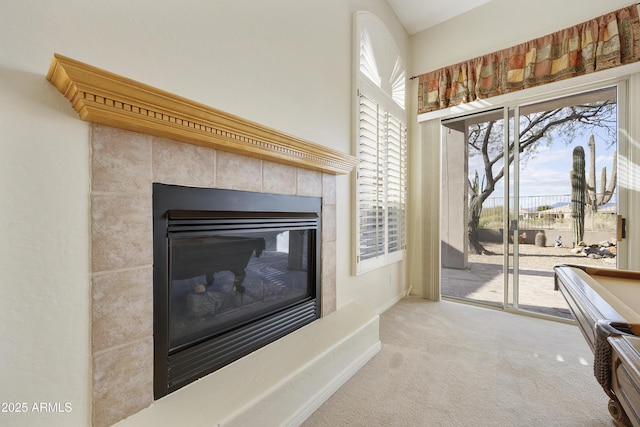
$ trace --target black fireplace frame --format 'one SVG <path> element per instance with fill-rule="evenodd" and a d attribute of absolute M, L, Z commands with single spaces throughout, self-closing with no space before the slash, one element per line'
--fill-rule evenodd
<path fill-rule="evenodd" d="M 282 337 L 319 318 L 321 314 L 321 220 L 322 199 L 318 197 L 297 196 L 211 188 L 190 187 L 153 183 L 153 257 L 154 363 L 154 396 L 156 400 Z M 204 224 L 223 221 L 233 224 L 244 221 L 266 223 L 274 220 L 274 227 L 283 227 L 303 228 L 312 231 L 309 242 L 311 259 L 309 275 L 312 281 L 312 295 L 269 313 L 249 323 L 242 324 L 187 347 L 170 351 L 169 334 L 169 256 L 168 243 L 173 224 L 180 224 L 185 219 L 194 219 Z"/>

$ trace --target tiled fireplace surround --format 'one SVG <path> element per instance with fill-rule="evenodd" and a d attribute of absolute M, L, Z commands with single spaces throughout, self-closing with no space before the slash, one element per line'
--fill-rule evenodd
<path fill-rule="evenodd" d="M 271 193 L 322 197 L 322 316 L 335 311 L 336 267 L 336 186 L 335 175 L 259 159 L 102 125 L 91 124 L 91 241 L 92 289 L 93 421 L 95 426 L 109 425 L 141 410 L 153 403 L 153 301 L 152 182 L 190 186 L 232 189 Z"/>

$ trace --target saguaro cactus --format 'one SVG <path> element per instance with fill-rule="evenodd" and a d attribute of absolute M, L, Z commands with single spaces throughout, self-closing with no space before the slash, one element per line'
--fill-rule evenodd
<path fill-rule="evenodd" d="M 606 167 L 602 168 L 600 187 L 600 191 L 596 193 L 595 166 L 595 160 L 596 156 L 595 147 L 595 139 L 592 133 L 589 140 L 590 158 L 590 164 L 589 179 L 587 189 L 587 198 L 586 202 L 590 207 L 591 212 L 593 213 L 597 212 L 597 207 L 608 203 L 611 199 L 615 190 L 616 185 L 617 163 L 617 151 L 614 151 L 612 172 L 611 179 L 607 188 L 607 176 Z"/>
<path fill-rule="evenodd" d="M 484 189 L 484 178 L 480 181 L 477 169 L 473 180 L 469 180 L 469 190 L 470 198 L 469 209 L 470 219 L 468 225 L 468 232 L 469 244 L 474 251 L 481 253 L 483 249 L 479 243 L 478 234 L 480 219 L 482 212 L 482 203 L 480 197 L 481 193 Z"/>
<path fill-rule="evenodd" d="M 584 215 L 586 187 L 585 170 L 585 154 L 582 146 L 576 146 L 573 151 L 573 169 L 570 173 L 570 177 L 572 188 L 572 208 L 573 230 L 573 241 L 574 247 L 583 241 L 584 233 Z"/>

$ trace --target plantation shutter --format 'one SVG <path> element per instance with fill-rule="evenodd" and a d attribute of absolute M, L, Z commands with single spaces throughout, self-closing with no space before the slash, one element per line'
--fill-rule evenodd
<path fill-rule="evenodd" d="M 381 263 L 391 262 L 387 255 L 403 251 L 406 246 L 405 228 L 406 194 L 406 158 L 407 135 L 406 126 L 399 120 L 367 96 L 359 94 L 359 136 L 358 153 L 360 160 L 358 172 L 358 205 L 359 249 L 358 262 L 376 259 Z"/>
<path fill-rule="evenodd" d="M 396 118 L 388 114 L 387 117 L 387 149 L 386 157 L 387 163 L 387 227 L 388 241 L 387 248 L 389 253 L 402 250 L 406 247 L 405 240 L 405 232 L 406 176 L 406 151 L 407 141 L 406 126 Z"/>
<path fill-rule="evenodd" d="M 360 163 L 358 173 L 359 205 L 359 232 L 360 236 L 359 249 L 359 261 L 375 258 L 384 252 L 384 213 L 383 206 L 384 190 L 383 181 L 384 165 L 379 154 L 384 145 L 384 135 L 380 125 L 385 113 L 377 104 L 362 94 L 360 100 L 360 119 L 359 152 Z"/>
<path fill-rule="evenodd" d="M 358 62 L 354 108 L 355 121 L 354 126 L 354 150 L 360 161 L 355 176 L 355 187 L 354 268 L 357 275 L 403 259 L 406 247 L 406 239 L 407 135 L 407 115 L 405 107 L 406 87 L 406 76 L 404 62 L 393 37 L 379 18 L 369 12 L 359 10 L 356 14 L 355 38 L 356 46 L 354 59 Z"/>

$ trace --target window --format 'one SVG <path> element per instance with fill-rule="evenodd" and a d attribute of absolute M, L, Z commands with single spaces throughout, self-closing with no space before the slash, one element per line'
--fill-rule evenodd
<path fill-rule="evenodd" d="M 406 194 L 407 134 L 405 105 L 405 71 L 397 47 L 381 22 L 375 16 L 361 11 L 357 16 L 358 63 L 357 92 L 357 145 L 356 152 L 360 160 L 356 175 L 357 200 L 356 209 L 356 272 L 361 273 L 403 259 L 406 246 Z"/>

